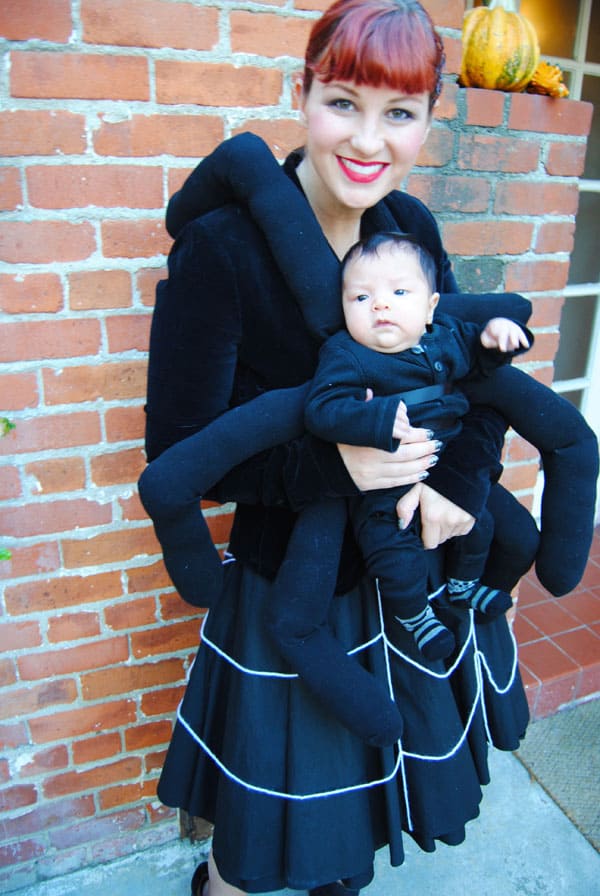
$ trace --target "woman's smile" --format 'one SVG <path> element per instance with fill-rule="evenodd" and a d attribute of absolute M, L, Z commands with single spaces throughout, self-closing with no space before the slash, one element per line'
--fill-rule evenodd
<path fill-rule="evenodd" d="M 388 166 L 388 163 L 380 162 L 365 162 L 337 155 L 337 159 L 341 169 L 348 179 L 355 183 L 371 183 L 377 180 L 383 173 Z"/>

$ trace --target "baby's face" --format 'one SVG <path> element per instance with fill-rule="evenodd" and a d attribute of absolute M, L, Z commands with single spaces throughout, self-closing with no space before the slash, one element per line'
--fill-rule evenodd
<path fill-rule="evenodd" d="M 417 345 L 431 320 L 440 295 L 432 293 L 415 253 L 396 246 L 380 246 L 376 254 L 355 257 L 346 267 L 342 291 L 343 310 L 347 329 L 354 340 L 367 347 L 383 353 L 397 353 Z"/>

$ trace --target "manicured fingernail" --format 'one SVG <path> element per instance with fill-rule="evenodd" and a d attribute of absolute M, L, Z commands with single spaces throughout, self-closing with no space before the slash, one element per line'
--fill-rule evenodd
<path fill-rule="evenodd" d="M 429 460 L 429 466 L 433 466 L 438 463 L 439 458 L 437 455 L 432 455 Z"/>
<path fill-rule="evenodd" d="M 423 480 L 427 478 L 429 475 L 428 471 L 423 471 L 419 476 L 419 480 Z"/>
<path fill-rule="evenodd" d="M 400 530 L 404 530 L 406 527 L 406 523 L 403 519 L 399 518 L 398 521 L 398 527 Z"/>
<path fill-rule="evenodd" d="M 435 446 L 434 446 L 436 451 L 440 451 L 443 447 L 443 442 L 442 442 L 438 440 L 438 441 L 435 442 Z"/>
<path fill-rule="evenodd" d="M 427 439 L 430 440 L 434 439 L 435 435 L 434 431 L 430 430 L 425 431 L 427 435 Z"/>

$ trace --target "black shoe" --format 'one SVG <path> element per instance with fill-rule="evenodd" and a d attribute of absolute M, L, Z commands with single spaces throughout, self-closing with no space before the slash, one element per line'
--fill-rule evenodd
<path fill-rule="evenodd" d="M 209 881 L 208 868 L 208 862 L 206 861 L 198 865 L 193 875 L 191 883 L 191 892 L 192 896 L 202 896 L 204 886 Z"/>
<path fill-rule="evenodd" d="M 355 888 L 348 887 L 338 881 L 309 890 L 309 896 L 359 896 L 360 890 Z"/>

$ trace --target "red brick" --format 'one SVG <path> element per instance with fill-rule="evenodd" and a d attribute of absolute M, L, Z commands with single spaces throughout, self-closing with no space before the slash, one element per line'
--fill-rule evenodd
<path fill-rule="evenodd" d="M 269 146 L 276 157 L 283 161 L 291 151 L 305 142 L 306 136 L 306 129 L 300 122 L 294 119 L 274 119 L 264 120 L 249 118 L 231 133 L 236 134 L 249 130 L 261 137 Z"/>
<path fill-rule="evenodd" d="M 195 648 L 198 644 L 198 623 L 196 619 L 169 625 L 163 625 L 159 628 L 152 630 L 131 633 L 131 648 L 133 654 L 137 659 L 160 654 L 172 654 L 184 650 Z"/>
<path fill-rule="evenodd" d="M 554 183 L 545 181 L 535 182 L 514 181 L 510 182 L 498 182 L 496 192 L 495 212 L 499 214 L 528 215 L 534 216 L 557 215 L 574 215 L 578 207 L 579 196 L 577 184 L 573 183 Z"/>
<path fill-rule="evenodd" d="M 68 751 L 65 745 L 55 747 L 39 751 L 26 757 L 26 761 L 19 765 L 19 776 L 22 777 L 32 778 L 45 772 L 64 768 L 68 766 L 70 761 Z"/>
<path fill-rule="evenodd" d="M 120 353 L 134 350 L 146 353 L 148 349 L 150 329 L 152 316 L 147 312 L 130 315 L 123 315 L 107 317 L 106 323 L 109 351 L 113 353 Z"/>
<path fill-rule="evenodd" d="M 0 724 L 0 741 L 5 749 L 14 749 L 29 744 L 29 739 L 28 734 L 24 724 L 21 722 L 8 724 Z"/>
<path fill-rule="evenodd" d="M 170 721 L 157 721 L 147 723 L 130 728 L 125 731 L 125 747 L 127 751 L 137 753 L 141 752 L 145 748 L 168 744 L 171 735 L 172 727 Z"/>
<path fill-rule="evenodd" d="M 142 220 L 115 220 L 103 222 L 101 226 L 101 234 L 103 253 L 106 258 L 133 258 L 152 257 L 156 255 L 167 255 L 172 241 L 164 229 L 164 222 L 161 218 Z"/>
<path fill-rule="evenodd" d="M 117 729 L 134 722 L 136 715 L 135 700 L 109 701 L 82 709 L 58 712 L 54 711 L 52 715 L 41 716 L 30 720 L 29 725 L 34 743 L 65 742 L 75 737 Z"/>
<path fill-rule="evenodd" d="M 114 165 L 98 165 L 32 166 L 27 169 L 28 197 L 32 206 L 49 209 L 96 207 L 121 207 L 150 209 L 163 207 L 162 169 L 158 167 Z"/>
<path fill-rule="evenodd" d="M 98 366 L 67 367 L 59 371 L 52 368 L 43 369 L 44 394 L 47 405 L 88 402 L 100 399 L 105 401 L 126 400 L 133 398 L 141 398 L 145 397 L 147 363 L 143 361 L 131 361 L 127 362 L 104 363 Z"/>
<path fill-rule="evenodd" d="M 29 860 L 40 857 L 45 853 L 47 847 L 43 842 L 28 839 L 13 843 L 8 844 L 0 847 L 0 867 L 20 864 Z"/>
<path fill-rule="evenodd" d="M 233 513 L 228 511 L 220 511 L 222 512 L 207 516 L 207 523 L 214 542 L 218 545 L 222 545 L 227 543 L 229 539 L 231 527 L 233 520 Z"/>
<path fill-rule="evenodd" d="M 198 8 L 189 2 L 179 3 L 175 9 L 171 3 L 160 0 L 105 0 L 100 4 L 95 0 L 83 0 L 81 7 L 81 19 L 83 27 L 83 38 L 87 43 L 139 47 L 173 48 L 187 50 L 211 50 L 218 41 L 218 9 Z"/>
<path fill-rule="evenodd" d="M 427 10 L 431 16 L 436 26 L 459 29 L 461 28 L 464 11 L 464 4 L 463 0 L 424 0 L 423 5 Z"/>
<path fill-rule="evenodd" d="M 249 107 L 274 105 L 278 103 L 282 89 L 282 73 L 273 69 L 261 69 L 251 66 L 235 67 L 231 65 L 216 63 L 192 62 L 173 60 L 156 60 L 156 98 L 159 103 L 176 105 L 186 103 L 202 106 Z M 290 23 L 285 19 L 286 26 Z"/>
<path fill-rule="evenodd" d="M 529 489 L 532 489 L 535 485 L 538 473 L 538 464 L 521 464 L 505 468 L 501 478 L 501 482 L 504 487 L 511 492 Z"/>
<path fill-rule="evenodd" d="M 556 176 L 581 176 L 584 170 L 586 151 L 587 146 L 585 142 L 564 141 L 550 144 L 547 151 L 547 159 L 545 167 L 548 174 Z"/>
<path fill-rule="evenodd" d="M 104 118 L 99 128 L 94 134 L 94 150 L 101 155 L 137 157 L 170 154 L 180 157 L 188 156 L 195 159 L 208 154 L 224 137 L 223 121 L 219 116 L 193 115 L 187 114 L 170 115 L 135 116 L 128 120 L 114 122 Z"/>
<path fill-rule="evenodd" d="M 560 295 L 554 295 L 556 296 L 534 297 L 533 302 L 533 311 L 532 318 L 529 325 L 535 328 L 539 328 L 551 326 L 557 326 L 560 322 L 562 308 L 564 304 L 564 296 Z"/>
<path fill-rule="evenodd" d="M 21 507 L 8 507 L 0 512 L 0 527 L 7 536 L 24 537 L 64 531 L 101 525 L 112 521 L 112 511 L 110 506 L 83 499 L 66 499 L 43 502 L 35 501 Z"/>
<path fill-rule="evenodd" d="M 446 250 L 451 254 L 491 255 L 506 254 L 519 255 L 528 251 L 532 241 L 534 225 L 529 223 L 488 220 L 469 220 L 457 222 L 446 222 L 444 226 L 444 242 Z"/>
<path fill-rule="evenodd" d="M 18 544 L 11 547 L 11 560 L 0 562 L 0 577 L 5 580 L 27 576 L 44 574 L 55 571 L 60 567 L 60 558 L 57 544 L 53 542 L 42 542 L 42 543 L 20 548 Z"/>
<path fill-rule="evenodd" d="M 129 594 L 137 594 L 172 587 L 170 580 L 162 562 L 160 561 L 147 566 L 135 567 L 127 570 L 128 586 L 128 590 Z"/>
<path fill-rule="evenodd" d="M 459 37 L 453 38 L 447 34 L 442 36 L 446 57 L 444 72 L 448 74 L 458 74 L 460 70 L 462 57 L 462 43 Z"/>
<path fill-rule="evenodd" d="M 94 229 L 90 223 L 71 223 L 64 221 L 6 221 L 0 225 L 0 259 L 9 263 L 48 264 L 81 260 L 89 257 L 95 250 L 96 246 Z"/>
<path fill-rule="evenodd" d="M 28 321 L 3 323 L 3 349 L 0 355 L 0 360 L 4 362 L 57 358 L 66 358 L 96 354 L 100 350 L 101 338 L 100 324 L 97 320 L 70 319 L 64 320 Z"/>
<path fill-rule="evenodd" d="M 108 409 L 105 413 L 105 419 L 107 442 L 115 442 L 143 439 L 145 423 L 145 417 L 142 405 L 135 407 L 114 408 Z"/>
<path fill-rule="evenodd" d="M 9 719 L 19 717 L 26 718 L 31 714 L 43 710 L 53 709 L 53 716 L 56 712 L 55 707 L 74 703 L 78 696 L 76 682 L 70 679 L 63 678 L 59 681 L 52 681 L 7 691 L 3 694 L 3 698 L 0 702 L 0 717 Z M 43 716 L 49 722 L 51 717 Z M 30 719 L 28 723 L 33 724 L 34 720 Z"/>
<path fill-rule="evenodd" d="M 57 414 L 20 420 L 14 430 L 7 436 L 0 440 L 0 455 L 5 455 L 86 445 L 99 443 L 101 436 L 99 418 L 96 412 L 74 412 L 69 414 Z"/>
<path fill-rule="evenodd" d="M 0 623 L 0 651 L 8 653 L 23 649 L 36 647 L 40 646 L 42 642 L 39 623 L 22 621 L 18 622 L 4 622 Z"/>
<path fill-rule="evenodd" d="M 15 684 L 17 680 L 16 675 L 16 669 L 14 663 L 11 659 L 0 660 L 0 687 L 6 687 L 10 685 Z"/>
<path fill-rule="evenodd" d="M 536 334 L 535 342 L 533 346 L 527 353 L 527 362 L 531 363 L 542 360 L 549 361 L 553 360 L 557 352 L 559 340 L 559 332 L 550 333 L 540 333 Z"/>
<path fill-rule="evenodd" d="M 37 406 L 39 399 L 37 380 L 35 374 L 22 372 L 13 374 L 8 373 L 0 376 L 0 393 L 2 397 L 2 403 L 3 415 L 14 410 L 22 410 Z M 3 322 L 3 328 L 7 323 Z"/>
<path fill-rule="evenodd" d="M 37 801 L 37 795 L 36 788 L 32 785 L 17 785 L 0 791 L 0 812 L 9 812 L 28 806 L 35 804 Z"/>
<path fill-rule="evenodd" d="M 540 152 L 540 144 L 536 141 L 491 135 L 464 133 L 459 139 L 458 167 L 465 170 L 471 170 L 516 173 L 528 173 L 536 170 L 539 164 Z"/>
<path fill-rule="evenodd" d="M 575 224 L 573 220 L 568 222 L 545 222 L 541 224 L 535 242 L 535 251 L 544 254 L 550 254 L 560 252 L 572 253 L 574 242 Z"/>
<path fill-rule="evenodd" d="M 113 809 L 120 806 L 133 804 L 137 805 L 145 799 L 155 798 L 156 794 L 156 782 L 152 780 L 145 780 L 141 783 L 136 783 L 124 785 L 103 789 L 99 795 L 99 802 L 101 810 Z"/>
<path fill-rule="evenodd" d="M 132 303 L 131 274 L 124 270 L 103 270 L 101 271 L 80 271 L 71 273 L 68 278 L 69 290 L 69 307 L 73 310 L 94 310 L 129 307 Z"/>
<path fill-rule="evenodd" d="M 48 640 L 51 644 L 67 641 L 73 641 L 97 636 L 101 634 L 100 616 L 96 612 L 82 612 L 61 615 L 51 618 L 48 623 Z"/>
<path fill-rule="evenodd" d="M 504 106 L 506 93 L 499 91 L 469 88 L 465 90 L 466 106 L 465 124 L 486 127 L 496 127 L 502 125 L 504 118 Z"/>
<path fill-rule="evenodd" d="M 0 210 L 5 211 L 13 211 L 23 204 L 23 196 L 21 186 L 21 176 L 20 171 L 16 168 L 0 167 Z"/>
<path fill-rule="evenodd" d="M 176 619 L 193 618 L 198 619 L 198 609 L 185 602 L 176 592 L 161 595 L 159 599 L 160 607 L 160 619 L 167 621 Z"/>
<path fill-rule="evenodd" d="M 432 211 L 450 212 L 454 211 L 474 213 L 479 212 L 485 212 L 489 207 L 491 187 L 488 181 L 481 177 L 456 176 L 448 175 L 414 174 L 409 179 L 407 187 L 409 192 L 424 201 Z"/>
<path fill-rule="evenodd" d="M 157 623 L 155 598 L 149 597 L 147 598 L 135 599 L 131 598 L 118 604 L 106 607 L 104 614 L 106 623 L 112 630 L 128 630 L 147 626 Z"/>
<path fill-rule="evenodd" d="M 122 751 L 121 736 L 118 732 L 107 734 L 100 734 L 77 741 L 72 744 L 73 760 L 76 765 L 82 765 L 113 757 Z"/>
<path fill-rule="evenodd" d="M 19 0 L 17 4 L 10 3 L 0 4 L 0 34 L 9 40 L 26 40 L 35 38 L 50 41 L 66 43 L 70 36 L 72 28 L 70 0 Z"/>
<path fill-rule="evenodd" d="M 20 496 L 22 492 L 20 477 L 18 470 L 16 468 L 8 466 L 2 466 L 0 469 L 0 500 L 7 500 L 16 498 Z"/>
<path fill-rule="evenodd" d="M 64 565 L 66 569 L 75 569 L 90 566 L 97 566 L 131 559 L 139 555 L 156 554 L 159 549 L 158 543 L 152 529 L 146 527 L 113 531 L 90 538 L 73 540 L 66 540 L 62 542 Z"/>
<path fill-rule="evenodd" d="M 95 701 L 122 694 L 127 694 L 149 690 L 169 684 L 180 682 L 185 676 L 182 659 L 170 658 L 160 662 L 142 663 L 100 670 L 88 673 L 81 676 L 82 693 L 85 700 Z"/>
<path fill-rule="evenodd" d="M 421 149 L 417 158 L 417 166 L 436 167 L 441 167 L 447 164 L 452 158 L 454 151 L 454 135 L 451 131 L 444 127 L 437 127 L 432 130 L 425 143 Z"/>
<path fill-rule="evenodd" d="M 83 489 L 86 483 L 86 473 L 83 459 L 71 456 L 67 458 L 48 459 L 29 464 L 25 468 L 26 476 L 35 478 L 35 485 L 31 490 L 36 494 L 47 494 L 73 491 Z"/>
<path fill-rule="evenodd" d="M 62 110 L 47 111 L 39 110 L 16 110 L 0 112 L 0 150 L 4 156 L 52 155 L 59 153 L 66 155 L 86 152 L 85 116 Z"/>
<path fill-rule="evenodd" d="M 5 599 L 7 611 L 12 616 L 39 612 L 44 612 L 64 608 L 76 608 L 86 603 L 101 601 L 110 601 L 121 596 L 122 590 L 120 573 L 116 571 L 87 576 L 63 576 L 13 585 L 6 585 L 5 590 Z"/>
<path fill-rule="evenodd" d="M 56 650 L 28 654 L 18 657 L 17 664 L 22 679 L 27 681 L 52 678 L 89 669 L 112 665 L 126 661 L 129 656 L 129 649 L 126 637 L 113 636 L 109 639 L 74 647 L 62 647 Z"/>
<path fill-rule="evenodd" d="M 91 459 L 91 474 L 93 483 L 98 486 L 112 485 L 118 483 L 127 483 L 136 482 L 146 464 L 145 456 L 141 448 L 134 448 L 102 455 Z"/>
<path fill-rule="evenodd" d="M 506 267 L 505 280 L 505 287 L 507 291 L 527 292 L 562 290 L 567 283 L 568 261 L 539 261 L 526 261 L 509 263 Z"/>
<path fill-rule="evenodd" d="M 142 57 L 89 54 L 15 51 L 11 54 L 10 91 L 12 96 L 45 99 L 73 98 L 99 100 L 150 100 L 148 61 Z"/>
<path fill-rule="evenodd" d="M 166 269 L 162 266 L 159 268 L 149 268 L 139 271 L 136 275 L 136 288 L 142 305 L 146 307 L 153 308 L 155 301 L 155 297 L 156 287 L 159 281 L 166 278 L 167 274 Z"/>
<path fill-rule="evenodd" d="M 548 97 L 525 94 L 511 94 L 508 127 L 512 129 L 549 133 L 585 136 L 589 133 L 593 112 L 593 104 L 586 102 L 569 100 L 565 101 Z"/>
<path fill-rule="evenodd" d="M 50 831 L 50 841 L 53 847 L 60 849 L 80 844 L 84 844 L 88 847 L 95 843 L 106 841 L 111 843 L 116 839 L 131 844 L 131 839 L 123 837 L 126 832 L 138 830 L 146 822 L 146 816 L 142 807 L 102 816 L 100 815 L 80 823 L 76 818 L 70 827 Z"/>
<path fill-rule="evenodd" d="M 458 112 L 457 105 L 457 101 L 460 94 L 460 89 L 456 83 L 452 83 L 448 81 L 443 81 L 441 93 L 434 110 L 434 116 L 436 120 L 452 120 L 456 118 Z"/>
<path fill-rule="evenodd" d="M 96 790 L 114 782 L 139 777 L 141 773 L 141 763 L 138 757 L 131 756 L 113 763 L 98 766 L 83 772 L 75 771 L 57 775 L 45 779 L 43 787 L 44 797 L 49 798 L 66 795 L 87 790 Z"/>
<path fill-rule="evenodd" d="M 141 700 L 141 707 L 144 714 L 149 717 L 154 716 L 174 713 L 182 698 L 185 690 L 185 686 L 183 682 L 180 687 L 174 688 L 163 688 L 143 694 Z"/>
<path fill-rule="evenodd" d="M 32 274 L 24 276 L 0 275 L 0 310 L 10 314 L 37 313 L 53 313 L 63 309 L 62 287 L 59 277 L 54 274 L 47 273 L 45 274 Z"/>
<path fill-rule="evenodd" d="M 233 11 L 230 15 L 231 45 L 233 53 L 251 53 L 261 56 L 273 57 L 288 56 L 302 59 L 313 22 L 307 19 L 272 14 L 241 11 Z"/>

